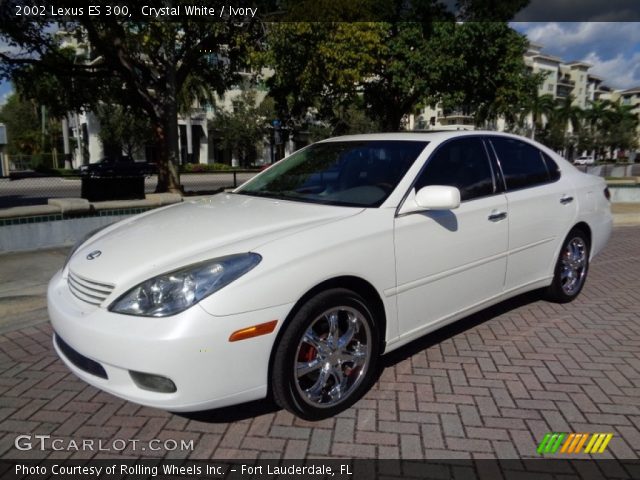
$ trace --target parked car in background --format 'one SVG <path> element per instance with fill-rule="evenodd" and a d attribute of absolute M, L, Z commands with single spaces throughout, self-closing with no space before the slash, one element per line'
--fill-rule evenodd
<path fill-rule="evenodd" d="M 122 176 L 124 177 L 141 175 L 146 176 L 157 173 L 157 165 L 146 162 L 137 162 L 126 156 L 122 157 L 106 157 L 94 163 L 87 164 L 80 167 L 80 175 L 85 176 L 109 176 L 107 177 Z"/>
<path fill-rule="evenodd" d="M 595 158 L 592 156 L 580 156 L 574 160 L 574 164 L 577 165 L 591 165 L 595 164 Z"/>
<path fill-rule="evenodd" d="M 356 402 L 374 383 L 380 356 L 467 315 L 524 292 L 542 288 L 547 298 L 560 303 L 575 300 L 585 284 L 591 259 L 605 247 L 613 225 L 605 180 L 581 172 L 553 151 L 529 139 L 495 132 L 452 131 L 446 132 L 357 135 L 325 140 L 307 147 L 278 162 L 232 192 L 184 202 L 126 219 L 80 241 L 48 286 L 48 305 L 57 353 L 76 375 L 99 388 L 133 402 L 174 411 L 204 410 L 263 398 L 270 393 L 278 404 L 304 419 L 320 419 L 336 414 Z"/>

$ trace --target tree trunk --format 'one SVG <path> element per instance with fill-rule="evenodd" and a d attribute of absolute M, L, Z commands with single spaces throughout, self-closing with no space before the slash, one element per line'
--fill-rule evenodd
<path fill-rule="evenodd" d="M 404 112 L 399 110 L 395 110 L 391 108 L 385 112 L 385 113 L 379 120 L 379 124 L 383 132 L 398 132 L 400 129 Z"/>
<path fill-rule="evenodd" d="M 176 193 L 183 193 L 183 189 L 180 183 L 179 174 L 178 121 L 175 76 L 175 68 L 169 68 L 167 74 L 167 87 L 164 95 L 158 97 L 160 104 L 156 122 L 154 126 L 156 135 L 156 144 L 159 148 L 158 183 L 156 189 L 157 193 L 165 192 Z"/>
<path fill-rule="evenodd" d="M 170 131 L 171 127 L 168 121 L 161 121 L 154 125 L 155 143 L 158 154 L 158 182 L 156 188 L 156 193 L 162 193 L 166 192 L 177 193 L 182 193 L 182 188 L 180 184 L 177 160 L 177 117 L 173 135 Z"/>

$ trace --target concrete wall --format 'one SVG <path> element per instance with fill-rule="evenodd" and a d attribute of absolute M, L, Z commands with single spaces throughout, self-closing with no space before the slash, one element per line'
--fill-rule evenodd
<path fill-rule="evenodd" d="M 126 218 L 131 215 L 117 215 L 113 216 L 101 216 L 53 221 L 47 221 L 36 223 L 0 226 L 0 253 L 22 251 L 72 245 L 89 232 L 98 228 Z"/>
<path fill-rule="evenodd" d="M 640 203 L 640 186 L 630 187 L 617 187 L 609 185 L 609 190 L 611 194 L 611 203 Z"/>

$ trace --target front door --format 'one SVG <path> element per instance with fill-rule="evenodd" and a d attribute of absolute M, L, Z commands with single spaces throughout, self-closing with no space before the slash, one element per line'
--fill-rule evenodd
<path fill-rule="evenodd" d="M 441 146 L 429 159 L 414 185 L 415 191 L 427 185 L 449 185 L 459 188 L 461 195 L 461 205 L 455 210 L 434 210 L 397 216 L 395 220 L 395 249 L 397 272 L 397 299 L 400 336 L 412 335 L 446 320 L 453 315 L 468 309 L 502 293 L 504 285 L 508 236 L 507 199 L 497 183 L 483 140 L 476 135 L 452 140 Z"/>

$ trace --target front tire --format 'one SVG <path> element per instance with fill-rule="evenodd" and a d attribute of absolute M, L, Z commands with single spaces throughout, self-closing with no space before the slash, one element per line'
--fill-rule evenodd
<path fill-rule="evenodd" d="M 379 354 L 379 333 L 374 313 L 363 298 L 351 290 L 337 288 L 322 292 L 308 300 L 295 314 L 285 330 L 276 348 L 271 376 L 271 383 L 274 400 L 277 404 L 303 419 L 318 420 L 332 416 L 350 407 L 369 389 L 374 379 L 376 362 Z"/>
<path fill-rule="evenodd" d="M 553 282 L 547 289 L 547 298 L 551 301 L 558 303 L 567 303 L 573 301 L 580 293 L 585 283 L 589 267 L 590 244 L 588 236 L 582 229 L 574 228 L 569 234 L 565 240 L 561 249 L 560 254 L 555 266 Z"/>

